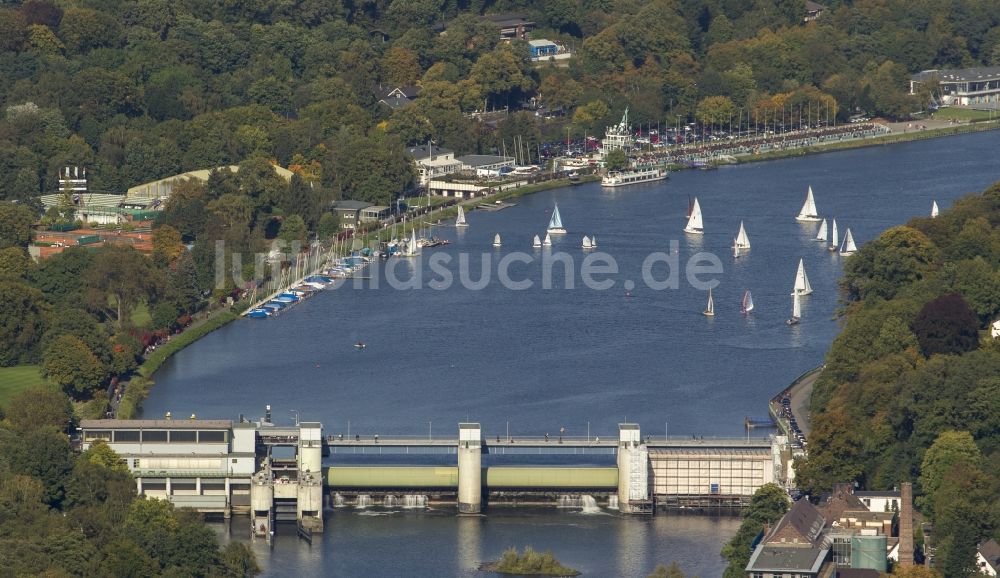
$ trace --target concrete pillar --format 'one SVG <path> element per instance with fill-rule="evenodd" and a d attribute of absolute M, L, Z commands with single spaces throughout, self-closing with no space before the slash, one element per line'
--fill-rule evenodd
<path fill-rule="evenodd" d="M 646 445 L 642 442 L 640 429 L 638 424 L 623 423 L 619 425 L 619 437 L 617 461 L 618 469 L 618 489 L 619 511 L 623 513 L 637 513 L 649 511 L 650 503 L 648 477 L 648 451 Z"/>
<path fill-rule="evenodd" d="M 167 477 L 165 480 L 165 488 L 166 496 L 169 496 L 168 497 L 173 494 L 172 493 L 171 478 Z"/>
<path fill-rule="evenodd" d="M 137 489 L 137 495 L 142 495 L 143 493 L 143 481 L 141 477 L 137 477 L 136 479 Z"/>
<path fill-rule="evenodd" d="M 460 514 L 472 514 L 481 512 L 482 492 L 481 431 L 480 423 L 459 423 L 458 467 L 458 508 Z"/>
<path fill-rule="evenodd" d="M 201 477 L 196 477 L 195 482 L 195 487 L 196 495 L 202 495 Z"/>
<path fill-rule="evenodd" d="M 323 500 L 322 453 L 322 425 L 318 422 L 302 422 L 299 427 L 299 439 L 297 451 L 297 460 L 299 472 L 297 495 L 297 519 L 306 527 L 315 532 L 323 532 Z"/>

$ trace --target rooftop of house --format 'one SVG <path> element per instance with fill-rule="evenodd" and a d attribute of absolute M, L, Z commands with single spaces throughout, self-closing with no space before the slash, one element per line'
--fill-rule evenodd
<path fill-rule="evenodd" d="M 545 39 L 534 39 L 528 41 L 530 46 L 539 47 L 555 46 L 556 44 L 555 42 Z"/>
<path fill-rule="evenodd" d="M 978 550 L 985 560 L 992 566 L 994 570 L 1000 570 L 1000 544 L 996 541 L 991 539 L 980 544 Z"/>
<path fill-rule="evenodd" d="M 797 571 L 803 573 L 809 572 L 814 573 L 818 572 L 828 554 L 828 549 L 816 547 L 798 548 L 779 545 L 761 544 L 754 551 L 746 568 L 746 572 L 767 572 L 780 573 Z"/>
<path fill-rule="evenodd" d="M 853 487 L 849 484 L 834 484 L 833 490 L 832 494 L 821 496 L 820 505 L 816 508 L 822 516 L 828 520 L 838 520 L 842 518 L 844 513 L 849 510 L 860 511 L 868 510 L 863 502 L 853 494 Z"/>
<path fill-rule="evenodd" d="M 404 96 L 392 95 L 394 96 L 388 96 L 379 100 L 379 103 L 384 104 L 393 110 L 396 110 L 404 107 L 412 103 L 412 100 Z"/>
<path fill-rule="evenodd" d="M 413 159 L 418 161 L 428 159 L 433 155 L 434 156 L 452 154 L 454 151 L 443 147 L 425 144 L 409 147 L 408 146 L 407 151 Z"/>
<path fill-rule="evenodd" d="M 899 490 L 885 490 L 883 491 L 855 491 L 852 493 L 860 498 L 882 497 L 893 498 L 899 498 L 901 494 Z"/>
<path fill-rule="evenodd" d="M 373 204 L 365 201 L 349 200 L 338 200 L 331 203 L 331 207 L 337 210 L 352 210 L 356 211 L 369 208 L 373 206 Z"/>
<path fill-rule="evenodd" d="M 834 573 L 833 578 L 877 578 L 881 575 L 879 571 L 872 569 L 840 568 L 837 568 Z"/>
<path fill-rule="evenodd" d="M 514 161 L 513 157 L 509 157 L 493 155 L 467 155 L 456 158 L 463 163 L 471 167 L 480 167 L 504 163 L 513 163 Z"/>
<path fill-rule="evenodd" d="M 810 13 L 819 12 L 826 10 L 826 6 L 817 3 L 810 0 L 806 0 L 805 7 L 806 11 Z"/>
<path fill-rule="evenodd" d="M 503 14 L 488 15 L 482 16 L 483 19 L 494 23 L 502 28 L 527 25 L 534 25 L 535 23 L 527 19 L 525 14 L 521 13 L 501 13 Z"/>
<path fill-rule="evenodd" d="M 1000 66 L 995 66 L 991 67 L 982 67 L 962 69 L 930 70 L 925 70 L 911 76 L 911 80 L 918 81 L 925 81 L 936 75 L 941 82 L 968 82 L 992 80 L 996 80 L 1000 79 Z"/>
<path fill-rule="evenodd" d="M 808 500 L 803 498 L 796 501 L 785 515 L 779 521 L 765 539 L 766 543 L 777 543 L 788 534 L 791 529 L 809 543 L 815 543 L 825 525 L 826 521 L 817 509 Z"/>

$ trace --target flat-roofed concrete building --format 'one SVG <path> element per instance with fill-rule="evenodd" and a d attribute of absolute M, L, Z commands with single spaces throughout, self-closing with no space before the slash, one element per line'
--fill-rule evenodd
<path fill-rule="evenodd" d="M 994 108 L 1000 105 L 1000 66 L 975 68 L 942 70 L 926 70 L 911 76 L 910 83 L 910 94 L 916 94 L 919 86 L 927 82 L 931 82 L 936 79 L 939 84 L 938 92 L 941 105 L 953 105 L 964 106 L 987 105 Z"/>

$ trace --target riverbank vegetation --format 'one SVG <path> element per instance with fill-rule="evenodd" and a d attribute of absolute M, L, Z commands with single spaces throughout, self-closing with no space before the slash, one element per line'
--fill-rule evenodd
<path fill-rule="evenodd" d="M 857 482 L 863 489 L 889 489 L 903 481 L 914 481 L 917 507 L 934 526 L 937 567 L 945 576 L 968 576 L 972 570 L 976 545 L 981 539 L 1000 537 L 1000 480 L 996 466 L 1000 461 L 1000 342 L 990 336 L 989 327 L 1000 315 L 1000 186 L 999 182 L 980 194 L 966 196 L 936 218 L 919 218 L 888 230 L 845 260 L 841 288 L 844 300 L 844 328 L 828 352 L 825 369 L 816 382 L 812 398 L 812 423 L 808 460 L 796 463 L 797 483 L 815 497 L 836 482 Z"/>
<path fill-rule="evenodd" d="M 550 551 L 542 553 L 537 552 L 529 546 L 524 548 L 524 553 L 520 554 L 516 548 L 510 548 L 504 551 L 501 557 L 498 561 L 483 565 L 483 570 L 504 574 L 519 575 L 560 576 L 576 576 L 581 575 L 579 571 L 563 566 Z"/>
<path fill-rule="evenodd" d="M 254 576 L 259 570 L 253 553 L 244 543 L 235 541 L 221 549 L 216 534 L 194 513 L 178 511 L 167 501 L 136 498 L 136 484 L 124 462 L 102 442 L 81 453 L 73 452 L 64 431 L 73 419 L 69 401 L 55 389 L 29 389 L 3 404 L 0 425 L 0 531 L 4 545 L 0 555 L 4 576 L 196 576 L 238 578 Z"/>

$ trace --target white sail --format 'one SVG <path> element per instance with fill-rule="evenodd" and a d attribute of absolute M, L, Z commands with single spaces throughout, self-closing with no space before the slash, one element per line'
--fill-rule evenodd
<path fill-rule="evenodd" d="M 549 233 L 546 233 L 546 235 L 543 241 L 543 246 L 551 246 L 552 244 L 551 237 Z"/>
<path fill-rule="evenodd" d="M 800 259 L 793 289 L 793 293 L 801 295 L 808 295 L 813 292 L 804 268 L 804 263 L 802 259 Z"/>
<path fill-rule="evenodd" d="M 532 246 L 535 248 L 540 248 L 541 246 L 541 241 L 538 235 L 534 235 Z"/>
<path fill-rule="evenodd" d="M 416 234 L 416 230 L 412 228 L 411 233 L 411 237 L 407 244 L 407 249 L 403 256 L 418 256 L 421 252 L 421 248 L 417 240 Z"/>
<path fill-rule="evenodd" d="M 743 296 L 741 303 L 741 308 L 744 313 L 750 313 L 754 309 L 754 305 L 750 291 L 746 290 Z"/>
<path fill-rule="evenodd" d="M 584 236 L 582 240 L 582 248 L 587 249 L 593 248 L 592 247 L 591 241 L 588 236 Z"/>
<path fill-rule="evenodd" d="M 555 204 L 552 213 L 548 227 L 548 232 L 553 233 L 566 233 L 562 223 L 561 218 L 557 204 Z"/>
<path fill-rule="evenodd" d="M 828 235 L 827 220 L 823 219 L 816 237 L 816 241 L 826 242 Z"/>
<path fill-rule="evenodd" d="M 687 233 L 698 234 L 704 233 L 703 226 L 702 214 L 699 202 L 696 196 L 693 203 L 691 213 L 684 231 Z"/>
<path fill-rule="evenodd" d="M 935 201 L 932 201 L 931 218 L 936 218 L 939 214 L 939 209 L 937 204 L 935 199 Z"/>
<path fill-rule="evenodd" d="M 743 221 L 741 221 L 739 232 L 736 239 L 736 248 L 746 250 L 751 248 L 750 242 L 747 234 L 745 229 Z"/>
<path fill-rule="evenodd" d="M 792 319 L 797 320 L 801 318 L 801 308 L 800 295 L 796 292 L 793 296 L 793 304 Z"/>
<path fill-rule="evenodd" d="M 457 227 L 463 227 L 468 226 L 465 215 L 464 208 L 459 204 L 457 211 L 457 215 L 455 225 Z"/>
<path fill-rule="evenodd" d="M 597 248 L 596 237 L 596 235 L 592 235 L 591 238 L 591 244 L 592 248 Z"/>
<path fill-rule="evenodd" d="M 497 233 L 494 238 L 493 245 L 495 247 L 500 247 L 501 245 L 501 237 L 499 233 Z"/>
<path fill-rule="evenodd" d="M 712 295 L 711 289 L 709 289 L 708 302 L 705 311 L 702 313 L 707 316 L 714 316 L 714 301 Z"/>
<path fill-rule="evenodd" d="M 831 233 L 831 239 L 830 250 L 835 251 L 839 248 L 839 240 L 837 224 L 834 218 L 832 222 Z"/>
<path fill-rule="evenodd" d="M 840 249 L 840 255 L 845 256 L 854 254 L 857 250 L 857 248 L 851 232 L 849 228 L 847 228 L 843 244 Z"/>
<path fill-rule="evenodd" d="M 813 191 L 809 185 L 806 198 L 801 210 L 796 219 L 797 221 L 811 222 L 820 221 L 814 198 Z"/>

